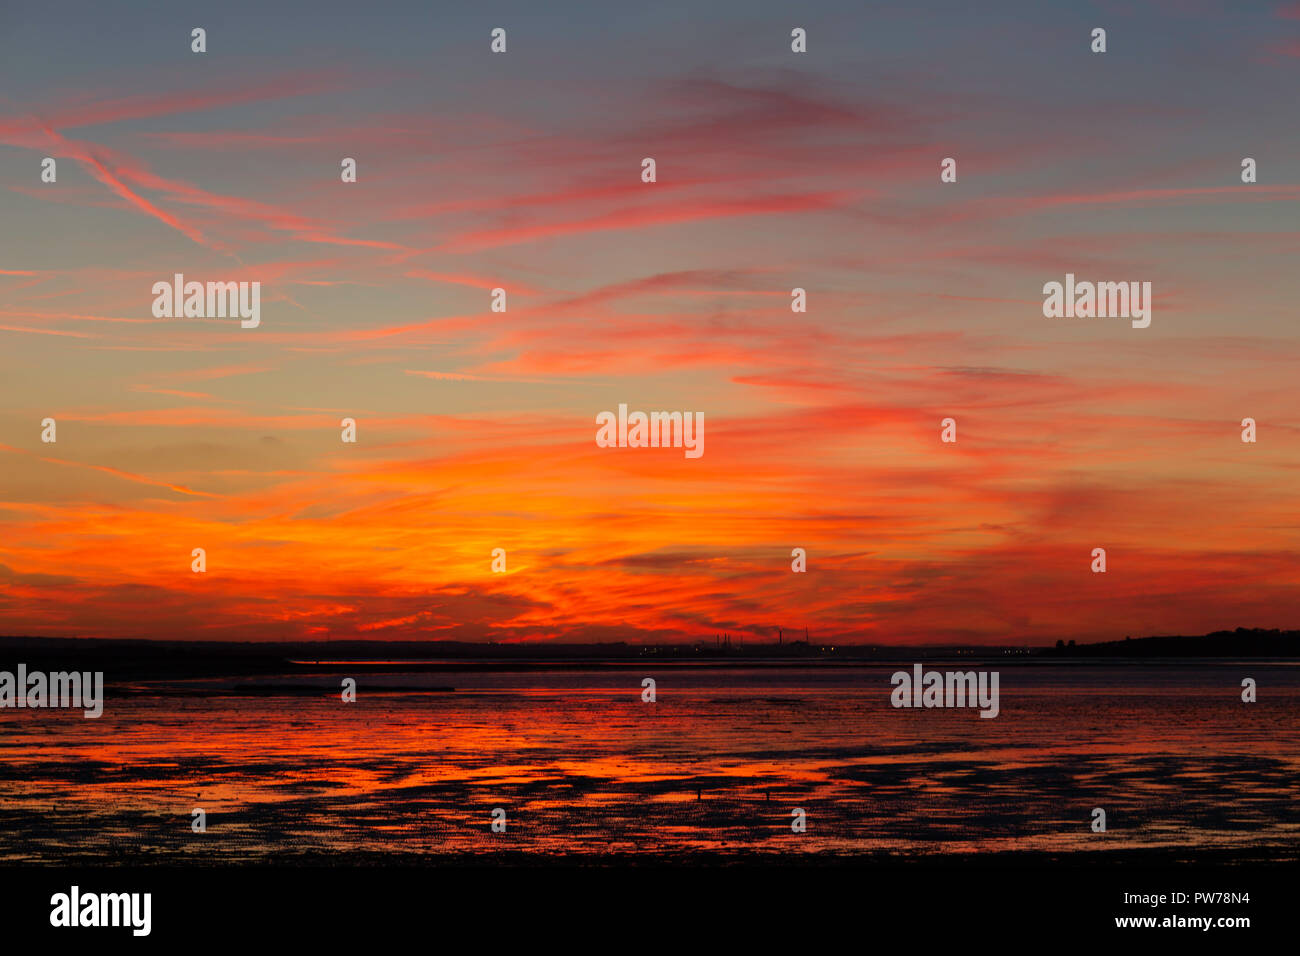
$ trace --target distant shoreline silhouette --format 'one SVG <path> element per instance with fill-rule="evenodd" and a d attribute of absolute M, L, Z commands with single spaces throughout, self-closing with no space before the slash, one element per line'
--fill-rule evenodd
<path fill-rule="evenodd" d="M 1237 629 L 1198 636 L 1154 636 L 1084 644 L 1062 640 L 1055 646 L 823 644 L 807 640 L 760 643 L 706 642 L 651 644 L 628 642 L 581 644 L 412 641 L 224 642 L 169 640 L 0 636 L 0 669 L 23 661 L 28 667 L 102 669 L 122 678 L 231 676 L 276 673 L 314 674 L 344 666 L 355 672 L 587 669 L 690 664 L 704 667 L 767 666 L 869 665 L 879 662 L 934 660 L 996 662 L 1000 665 L 1057 660 L 1063 663 L 1085 663 L 1090 660 L 1205 658 L 1300 658 L 1300 630 Z"/>

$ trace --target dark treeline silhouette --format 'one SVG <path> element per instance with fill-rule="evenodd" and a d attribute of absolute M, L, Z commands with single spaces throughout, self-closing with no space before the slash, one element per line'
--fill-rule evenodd
<path fill-rule="evenodd" d="M 1037 653 L 1044 656 L 1131 658 L 1182 657 L 1293 657 L 1300 653 L 1300 630 L 1250 629 L 1240 627 L 1231 631 L 1219 631 L 1201 636 L 1153 636 L 1079 645 L 1072 641 L 1058 641 L 1055 647 L 1044 649 Z"/>
<path fill-rule="evenodd" d="M 620 667 L 648 661 L 723 666 L 780 666 L 932 660 L 977 660 L 1013 663 L 1038 659 L 1211 657 L 1216 658 L 1300 656 L 1300 632 L 1240 628 L 1198 636 L 1156 636 L 1087 644 L 1059 641 L 1057 646 L 885 645 L 822 643 L 807 640 L 745 641 L 723 638 L 690 643 L 650 644 L 627 642 L 589 644 L 392 641 L 243 642 L 177 641 L 0 636 L 0 669 L 11 670 L 20 662 L 32 670 L 101 670 L 123 678 L 137 679 L 280 673 L 310 673 L 345 664 L 350 671 L 409 670 L 444 671 L 498 669 L 511 670 Z"/>

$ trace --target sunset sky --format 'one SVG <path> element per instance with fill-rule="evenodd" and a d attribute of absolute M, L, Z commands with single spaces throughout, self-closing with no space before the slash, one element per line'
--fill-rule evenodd
<path fill-rule="evenodd" d="M 767 639 L 781 626 L 830 642 L 1046 643 L 1300 624 L 1300 327 L 1300 3 L 917 4 L 900 13 L 846 3 L 511 3 L 469 13 L 416 2 L 230 3 L 3 4 L 0 20 L 0 633 L 203 639 L 711 640 L 720 631 Z M 1044 318 L 1042 286 L 1070 272 L 1082 280 L 1152 282 L 1153 320 L 1144 330 L 1123 319 Z M 154 319 L 151 286 L 180 273 L 193 280 L 262 282 L 261 327 L 226 319 Z M 703 413 L 706 452 L 596 447 L 596 415 L 619 407 Z M 490 30 L 507 29 L 508 53 L 489 52 Z M 791 28 L 808 30 L 808 53 L 791 53 Z M 957 419 L 957 444 L 939 442 L 942 418 Z M 807 289 L 808 313 L 791 313 L 791 288 Z M 957 159 L 958 182 L 939 182 L 942 158 Z M 1258 183 L 1241 183 L 1242 157 L 1258 161 Z M 358 183 L 340 182 L 342 158 L 357 159 Z M 1108 52 L 1090 52 L 1092 28 L 1107 28 Z M 340 442 L 342 418 L 357 420 L 357 444 Z M 641 159 L 655 157 L 658 182 L 641 183 Z M 1241 442 L 1242 418 L 1258 421 L 1258 443 Z M 808 572 L 791 573 L 793 547 L 807 549 Z M 1107 574 L 1090 572 L 1094 547 L 1107 549 Z M 496 286 L 507 289 L 508 312 L 488 310 Z M 44 156 L 57 159 L 57 183 L 40 181 Z M 507 574 L 491 573 L 492 549 L 507 550 Z M 43 418 L 57 419 L 57 443 L 41 443 Z M 207 550 L 207 573 L 191 572 L 191 549 Z M 207 53 L 189 50 L 196 26 L 207 29 Z"/>

